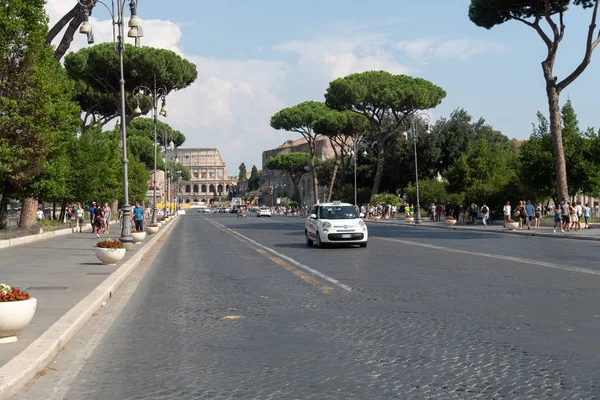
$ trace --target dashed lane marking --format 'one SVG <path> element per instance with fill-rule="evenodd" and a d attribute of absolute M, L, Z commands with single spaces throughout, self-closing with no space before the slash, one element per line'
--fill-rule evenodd
<path fill-rule="evenodd" d="M 254 240 L 243 235 L 238 232 L 227 227 L 212 219 L 207 219 L 214 225 L 254 245 L 258 248 L 264 251 L 276 256 L 276 258 L 267 257 L 268 258 L 292 272 L 288 268 L 292 268 L 297 272 L 303 274 L 301 275 L 295 274 L 306 281 L 305 277 L 313 280 L 315 279 L 304 273 L 292 267 L 293 266 L 300 268 L 346 291 L 351 292 L 352 288 L 329 276 L 321 272 L 307 266 L 287 256 L 259 243 Z M 329 286 L 318 284 L 321 286 L 321 290 L 328 293 L 333 289 Z M 282 263 L 286 262 L 287 268 Z"/>
<path fill-rule="evenodd" d="M 571 272 L 582 273 L 592 275 L 600 276 L 600 271 L 591 269 L 568 266 L 533 260 L 509 256 L 469 251 L 428 244 L 405 240 L 391 238 L 387 238 L 375 236 L 371 236 L 370 239 L 376 239 L 394 242 L 431 249 L 440 250 L 448 252 L 490 258 L 516 262 L 561 270 Z"/>

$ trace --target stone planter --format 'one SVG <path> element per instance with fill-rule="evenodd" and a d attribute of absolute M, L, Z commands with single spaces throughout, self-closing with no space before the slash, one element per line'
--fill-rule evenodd
<path fill-rule="evenodd" d="M 95 247 L 95 251 L 96 255 L 100 261 L 104 264 L 110 265 L 114 265 L 124 257 L 126 253 L 126 248 L 118 249 L 107 249 L 103 248 Z"/>
<path fill-rule="evenodd" d="M 519 223 L 517 222 L 507 222 L 505 225 L 507 226 L 505 227 L 511 231 L 515 231 L 514 230 L 518 229 L 519 225 Z"/>
<path fill-rule="evenodd" d="M 414 222 L 414 217 L 407 217 L 406 219 L 405 217 L 405 221 L 408 225 L 409 224 Z"/>
<path fill-rule="evenodd" d="M 159 229 L 159 226 L 147 226 L 146 225 L 145 230 L 148 234 L 154 234 L 158 233 Z"/>
<path fill-rule="evenodd" d="M 456 225 L 457 221 L 457 220 L 453 219 L 455 220 L 446 219 L 445 222 L 448 226 L 452 226 Z"/>
<path fill-rule="evenodd" d="M 139 244 L 144 240 L 146 236 L 146 232 L 144 231 L 142 232 L 131 232 L 131 236 L 134 244 Z"/>
<path fill-rule="evenodd" d="M 33 317 L 37 304 L 36 298 L 31 298 L 27 300 L 0 303 L 0 344 L 13 343 L 17 341 L 16 333 L 26 327 Z"/>

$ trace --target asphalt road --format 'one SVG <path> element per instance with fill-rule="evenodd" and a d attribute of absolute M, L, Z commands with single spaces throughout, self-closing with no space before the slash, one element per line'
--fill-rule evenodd
<path fill-rule="evenodd" d="M 369 248 L 306 248 L 302 219 L 285 217 L 237 219 L 234 215 L 189 215 L 182 218 L 146 272 L 139 272 L 52 364 L 50 369 L 15 398 L 22 399 L 192 399 L 204 398 L 313 399 L 450 399 L 454 398 L 515 399 L 600 399 L 600 268 L 597 257 L 600 243 L 377 224 L 369 224 Z"/>

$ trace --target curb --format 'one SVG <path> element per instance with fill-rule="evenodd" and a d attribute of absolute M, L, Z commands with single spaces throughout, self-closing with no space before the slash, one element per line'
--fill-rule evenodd
<path fill-rule="evenodd" d="M 539 237 L 544 237 L 558 239 L 592 241 L 600 241 L 600 237 L 562 235 L 546 233 L 537 233 L 530 231 L 516 231 L 512 232 L 507 230 L 492 230 L 464 228 L 453 226 L 453 227 L 442 225 L 420 225 L 401 223 L 389 221 L 381 221 L 377 222 L 373 221 L 366 221 L 375 224 L 384 224 L 402 226 L 406 227 L 421 228 L 443 229 L 466 232 L 480 232 L 488 234 L 502 234 L 526 236 Z"/>
<path fill-rule="evenodd" d="M 170 232 L 180 218 L 177 218 L 153 237 L 126 262 L 122 265 L 88 295 L 66 313 L 38 338 L 19 354 L 0 368 L 0 400 L 13 395 L 45 368 L 48 364 L 58 353 L 102 306 L 102 303 L 110 298 L 123 282 L 137 266 L 155 242 Z"/>

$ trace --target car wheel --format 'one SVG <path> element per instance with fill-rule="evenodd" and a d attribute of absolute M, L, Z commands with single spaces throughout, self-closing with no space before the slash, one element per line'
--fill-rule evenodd
<path fill-rule="evenodd" d="M 322 242 L 320 238 L 320 233 L 317 232 L 316 239 L 316 243 L 318 248 L 324 248 L 324 244 Z"/>
<path fill-rule="evenodd" d="M 308 247 L 312 247 L 313 245 L 313 240 L 311 239 L 310 238 L 307 231 L 305 231 L 306 246 Z"/>
<path fill-rule="evenodd" d="M 362 248 L 366 248 L 367 246 L 367 242 L 363 242 L 365 243 L 359 243 L 359 246 Z"/>

